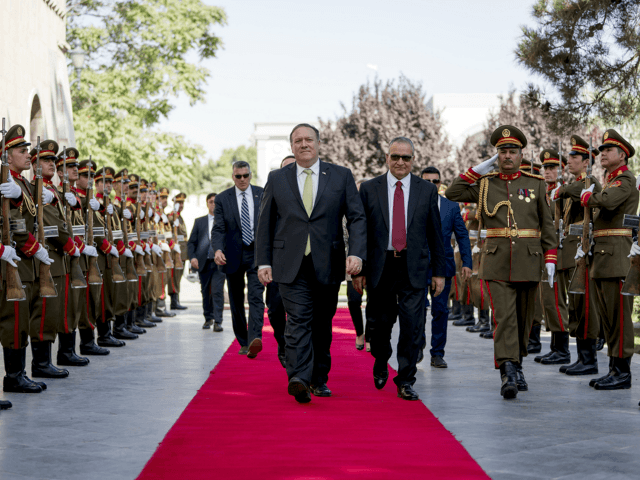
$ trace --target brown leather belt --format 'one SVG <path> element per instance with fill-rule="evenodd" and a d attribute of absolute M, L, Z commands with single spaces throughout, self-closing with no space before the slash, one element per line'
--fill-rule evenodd
<path fill-rule="evenodd" d="M 514 237 L 529 238 L 540 238 L 541 234 L 539 230 L 535 229 L 528 229 L 506 228 L 494 228 L 490 229 L 487 229 L 487 238 L 510 238 Z"/>
<path fill-rule="evenodd" d="M 630 237 L 632 236 L 632 229 L 606 229 L 604 230 L 597 230 L 593 232 L 593 236 L 596 237 L 617 236 Z"/>

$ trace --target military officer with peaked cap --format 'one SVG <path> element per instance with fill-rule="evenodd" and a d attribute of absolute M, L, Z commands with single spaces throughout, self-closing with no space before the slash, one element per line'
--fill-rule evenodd
<path fill-rule="evenodd" d="M 495 366 L 500 369 L 502 383 L 500 393 L 505 399 L 516 398 L 518 391 L 526 391 L 528 387 L 522 371 L 522 357 L 526 356 L 529 333 L 531 327 L 535 294 L 544 267 L 552 283 L 555 274 L 557 242 L 551 217 L 545 195 L 545 185 L 543 177 L 518 170 L 522 160 L 522 151 L 528 140 L 518 128 L 504 124 L 494 131 L 491 137 L 491 143 L 498 151 L 497 155 L 460 175 L 445 192 L 448 199 L 460 202 L 477 202 L 482 228 L 487 228 L 487 239 L 482 249 L 479 271 L 479 278 L 487 281 L 488 289 L 497 325 L 494 340 Z M 497 161 L 499 172 L 490 173 Z"/>
<path fill-rule="evenodd" d="M 173 198 L 174 208 L 172 213 L 168 216 L 171 223 L 172 227 L 176 227 L 178 238 L 173 238 L 170 243 L 171 249 L 179 254 L 183 265 L 188 260 L 187 253 L 187 244 L 186 246 L 187 232 L 186 225 L 181 215 L 186 197 L 185 193 L 181 192 Z M 188 308 L 181 305 L 179 300 L 180 284 L 183 273 L 183 268 L 176 268 L 174 264 L 171 274 L 171 280 L 168 288 L 171 300 L 170 308 L 173 310 L 185 310 Z"/>
<path fill-rule="evenodd" d="M 598 309 L 603 326 L 610 359 L 609 371 L 607 375 L 590 381 L 590 385 L 599 390 L 627 389 L 631 387 L 630 361 L 634 351 L 634 337 L 632 315 L 633 297 L 620 294 L 623 282 L 629 270 L 630 262 L 627 255 L 632 245 L 632 230 L 623 227 L 624 214 L 636 215 L 638 208 L 639 198 L 635 178 L 627 166 L 628 159 L 634 157 L 635 148 L 614 129 L 604 131 L 602 143 L 599 147 L 601 164 L 606 173 L 601 193 L 595 192 L 595 184 L 588 189 L 582 190 L 581 197 L 581 205 L 600 209 L 593 222 L 595 246 L 589 254 L 590 262 L 590 275 L 595 281 Z M 632 255 L 640 253 L 636 244 L 631 251 Z M 578 246 L 577 256 L 585 256 L 582 248 Z"/>

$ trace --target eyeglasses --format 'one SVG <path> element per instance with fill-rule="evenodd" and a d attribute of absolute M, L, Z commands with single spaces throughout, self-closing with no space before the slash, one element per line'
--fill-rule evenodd
<path fill-rule="evenodd" d="M 250 174 L 236 174 L 233 176 L 237 179 L 245 178 L 245 179 L 250 177 Z"/>
<path fill-rule="evenodd" d="M 423 179 L 434 184 L 439 184 L 440 182 L 440 180 L 438 179 Z"/>
<path fill-rule="evenodd" d="M 390 155 L 390 159 L 394 162 L 396 162 L 400 160 L 402 160 L 405 162 L 411 162 L 413 156 L 405 155 L 397 155 L 393 154 L 395 155 Z"/>

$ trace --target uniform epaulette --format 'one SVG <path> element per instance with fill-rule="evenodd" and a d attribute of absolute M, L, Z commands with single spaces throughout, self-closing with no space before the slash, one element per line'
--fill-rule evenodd
<path fill-rule="evenodd" d="M 481 176 L 480 178 L 485 178 L 494 177 L 498 175 L 499 175 L 500 172 L 498 171 L 494 171 Z"/>
<path fill-rule="evenodd" d="M 521 171 L 521 174 L 526 176 L 528 177 L 535 178 L 540 180 L 544 180 L 544 177 L 540 175 L 535 174 L 524 171 Z"/>
<path fill-rule="evenodd" d="M 132 203 L 130 200 L 127 200 L 125 206 L 126 207 L 128 208 L 129 207 L 133 204 Z"/>

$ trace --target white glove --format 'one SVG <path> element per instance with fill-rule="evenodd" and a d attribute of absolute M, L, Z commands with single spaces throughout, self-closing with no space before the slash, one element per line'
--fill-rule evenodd
<path fill-rule="evenodd" d="M 150 206 L 147 211 L 148 216 L 151 217 L 154 213 L 152 208 Z"/>
<path fill-rule="evenodd" d="M 156 224 L 158 224 L 160 220 L 160 216 L 156 213 L 155 215 L 154 213 L 153 222 Z"/>
<path fill-rule="evenodd" d="M 9 246 L 4 246 L 4 249 L 2 254 L 0 258 L 4 261 L 9 263 L 12 267 L 17 267 L 17 264 L 15 262 L 22 260 L 17 256 L 16 251 L 13 247 Z"/>
<path fill-rule="evenodd" d="M 133 258 L 133 254 L 129 248 L 125 248 L 123 255 L 128 258 Z"/>
<path fill-rule="evenodd" d="M 174 209 L 173 207 L 174 212 L 178 213 L 177 212 L 179 211 L 180 207 L 179 203 L 175 202 L 177 203 L 174 203 Z"/>
<path fill-rule="evenodd" d="M 136 244 L 134 249 L 135 253 L 140 255 L 144 255 L 144 252 L 141 246 Z"/>
<path fill-rule="evenodd" d="M 498 157 L 498 153 L 488 160 L 485 161 L 475 167 L 472 167 L 472 170 L 479 175 L 484 175 L 490 172 L 493 168 Z"/>
<path fill-rule="evenodd" d="M 162 251 L 160 247 L 158 245 L 154 244 L 151 246 L 151 250 L 159 256 L 163 255 L 162 254 Z"/>
<path fill-rule="evenodd" d="M 51 265 L 53 263 L 53 259 L 50 258 L 46 249 L 41 245 L 39 245 L 39 247 L 37 251 L 34 256 L 41 262 L 47 265 Z"/>
<path fill-rule="evenodd" d="M 640 255 L 640 248 L 637 241 L 636 241 L 634 242 L 633 243 L 630 252 L 631 253 L 627 256 L 630 257 Z"/>
<path fill-rule="evenodd" d="M 86 244 L 82 253 L 88 256 L 93 257 L 97 257 L 98 255 L 97 250 L 95 247 L 87 245 Z"/>
<path fill-rule="evenodd" d="M 169 253 L 171 252 L 171 250 L 169 246 L 166 242 L 162 242 L 161 244 L 160 242 L 160 247 L 162 251 Z"/>
<path fill-rule="evenodd" d="M 168 217 L 163 213 L 161 216 L 163 222 L 167 224 L 169 223 Z"/>
<path fill-rule="evenodd" d="M 68 192 L 64 195 L 68 204 L 72 207 L 76 206 L 77 202 L 77 198 L 76 197 L 73 193 L 69 192 Z"/>
<path fill-rule="evenodd" d="M 111 215 L 113 215 L 114 211 L 113 205 L 111 204 L 109 204 L 106 209 L 108 214 Z"/>
<path fill-rule="evenodd" d="M 178 219 L 176 219 L 173 224 L 175 227 L 179 227 L 180 225 L 180 223 Z"/>
<path fill-rule="evenodd" d="M 145 214 L 145 213 L 143 209 L 140 209 L 139 216 L 141 221 L 142 219 L 143 221 Z"/>
<path fill-rule="evenodd" d="M 175 244 L 173 247 L 173 249 L 176 253 L 181 254 L 181 250 L 179 245 L 180 244 L 176 243 Z"/>
<path fill-rule="evenodd" d="M 125 208 L 123 211 L 123 215 L 127 220 L 131 220 L 132 216 L 130 211 L 128 210 L 130 209 Z"/>
<path fill-rule="evenodd" d="M 557 193 L 561 186 L 562 185 L 559 185 L 550 192 L 550 199 L 555 202 L 555 201 L 559 200 L 555 198 Z"/>
<path fill-rule="evenodd" d="M 89 204 L 92 210 L 97 211 L 100 209 L 100 203 L 94 198 L 93 198 L 89 200 Z"/>
<path fill-rule="evenodd" d="M 0 192 L 4 197 L 14 199 L 20 198 L 22 194 L 22 189 L 16 184 L 11 175 L 10 174 L 8 180 L 0 185 Z"/>
<path fill-rule="evenodd" d="M 474 245 L 474 247 L 472 249 L 472 254 L 480 253 L 481 252 L 480 248 L 476 245 Z"/>
<path fill-rule="evenodd" d="M 556 265 L 552 263 L 547 263 L 545 264 L 548 275 L 548 280 L 550 288 L 551 287 L 553 287 L 554 281 L 554 277 L 555 273 Z"/>
<path fill-rule="evenodd" d="M 144 248 L 145 253 L 148 255 L 152 254 L 151 253 L 151 249 L 149 244 L 146 244 Z"/>
<path fill-rule="evenodd" d="M 584 195 L 587 192 L 593 193 L 593 192 L 595 185 L 596 184 L 592 184 L 588 189 L 583 189 L 581 192 L 580 196 Z"/>
<path fill-rule="evenodd" d="M 44 204 L 50 204 L 54 199 L 54 195 L 51 191 L 46 188 L 43 188 L 42 199 Z"/>
<path fill-rule="evenodd" d="M 74 251 L 73 256 L 76 257 L 80 257 L 81 254 L 79 248 L 76 248 Z"/>
<path fill-rule="evenodd" d="M 116 247 L 115 246 L 111 246 L 111 251 L 110 249 L 109 254 L 117 258 L 119 258 L 119 255 Z"/>
<path fill-rule="evenodd" d="M 577 260 L 585 256 L 585 254 L 582 248 L 582 246 L 583 245 L 579 244 L 577 250 L 576 257 L 575 255 L 574 259 Z M 592 253 L 593 252 L 589 251 L 589 255 L 592 255 Z"/>

